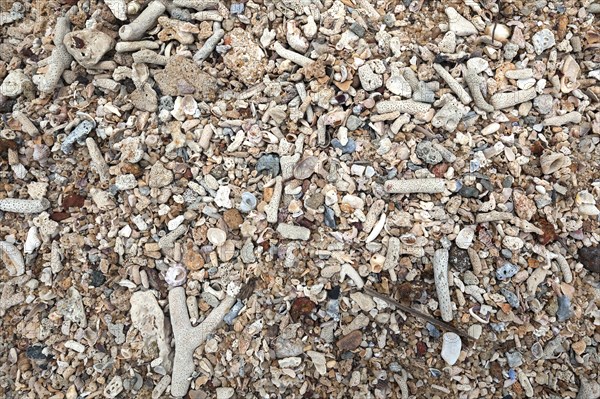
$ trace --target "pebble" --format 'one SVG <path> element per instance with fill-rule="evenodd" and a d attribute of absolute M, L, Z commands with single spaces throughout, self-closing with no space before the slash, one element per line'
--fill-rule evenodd
<path fill-rule="evenodd" d="M 428 141 L 421 141 L 416 148 L 416 153 L 417 157 L 423 161 L 428 164 L 434 165 L 442 162 L 443 158 L 441 154 L 435 147 L 432 142 Z"/>
<path fill-rule="evenodd" d="M 457 270 L 462 272 L 467 270 L 471 268 L 471 264 L 470 259 L 468 253 L 465 249 L 461 249 L 458 244 L 451 247 L 449 251 L 449 265 L 453 267 Z"/>
<path fill-rule="evenodd" d="M 501 281 L 509 279 L 515 275 L 516 275 L 519 270 L 519 267 L 515 265 L 510 263 L 507 263 L 497 269 L 496 274 L 496 278 Z"/>
<path fill-rule="evenodd" d="M 463 186 L 458 190 L 458 194 L 466 198 L 478 198 L 480 194 L 480 192 L 476 187 L 468 186 Z"/>
<path fill-rule="evenodd" d="M 455 240 L 456 246 L 459 248 L 466 250 L 472 245 L 475 234 L 474 228 L 468 226 L 460 230 Z"/>
<path fill-rule="evenodd" d="M 156 162 L 151 168 L 149 177 L 148 184 L 150 188 L 161 188 L 171 184 L 174 178 L 172 171 L 168 170 L 164 166 L 161 162 Z"/>
<path fill-rule="evenodd" d="M 542 94 L 534 99 L 533 104 L 534 106 L 540 114 L 545 115 L 549 114 L 552 112 L 553 106 L 553 101 L 554 101 L 552 96 L 548 94 Z"/>
<path fill-rule="evenodd" d="M 347 143 L 346 145 L 342 145 L 340 141 L 336 138 L 335 138 L 331 140 L 331 144 L 334 148 L 342 150 L 342 154 L 350 154 L 355 152 L 356 150 L 356 143 L 353 139 L 349 138 Z"/>
<path fill-rule="evenodd" d="M 362 332 L 358 330 L 355 330 L 340 338 L 336 343 L 336 345 L 340 351 L 344 352 L 345 351 L 351 351 L 359 347 L 362 341 Z"/>
<path fill-rule="evenodd" d="M 568 297 L 564 295 L 560 295 L 558 298 L 558 309 L 556 313 L 557 319 L 559 322 L 563 322 L 571 318 L 573 314 L 571 307 L 571 302 Z"/>
<path fill-rule="evenodd" d="M 508 366 L 512 368 L 515 368 L 520 367 L 523 363 L 523 358 L 521 354 L 517 351 L 506 352 L 506 357 L 508 362 Z"/>
<path fill-rule="evenodd" d="M 357 129 L 362 126 L 363 122 L 360 118 L 354 115 L 351 115 L 347 118 L 346 123 L 346 127 L 347 127 L 349 131 L 353 131 Z"/>
<path fill-rule="evenodd" d="M 600 273 L 600 247 L 596 246 L 597 247 L 582 247 L 578 252 L 578 257 L 579 262 L 583 264 L 584 267 L 588 270 L 596 273 Z"/>
<path fill-rule="evenodd" d="M 280 175 L 280 163 L 279 156 L 276 154 L 269 153 L 271 154 L 266 154 L 260 157 L 256 165 L 256 170 L 260 173 L 264 173 L 273 177 Z"/>

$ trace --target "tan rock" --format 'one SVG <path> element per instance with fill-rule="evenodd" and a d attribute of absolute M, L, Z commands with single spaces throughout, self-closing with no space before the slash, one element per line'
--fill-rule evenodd
<path fill-rule="evenodd" d="M 346 335 L 338 340 L 336 344 L 340 351 L 350 351 L 355 349 L 359 347 L 359 346 L 362 341 L 362 334 L 360 330 L 355 330 Z"/>
<path fill-rule="evenodd" d="M 114 40 L 108 35 L 100 31 L 89 29 L 71 32 L 65 35 L 63 42 L 67 50 L 79 64 L 87 68 L 91 67 L 97 64 L 105 54 L 113 48 L 115 44 Z"/>
<path fill-rule="evenodd" d="M 217 81 L 213 77 L 202 71 L 200 67 L 192 60 L 181 56 L 172 56 L 169 60 L 164 70 L 156 73 L 154 78 L 160 89 L 163 95 L 176 96 L 183 96 L 190 93 L 197 101 L 212 101 L 216 98 L 217 88 Z"/>

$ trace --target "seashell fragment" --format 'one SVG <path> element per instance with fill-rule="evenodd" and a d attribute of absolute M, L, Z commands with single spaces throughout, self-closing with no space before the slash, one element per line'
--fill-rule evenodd
<path fill-rule="evenodd" d="M 24 244 L 24 254 L 32 254 L 41 246 L 42 242 L 39 236 L 37 226 L 32 226 L 29 230 L 27 234 L 26 240 Z"/>
<path fill-rule="evenodd" d="M 220 246 L 224 244 L 227 238 L 227 236 L 226 232 L 221 229 L 217 228 L 209 228 L 207 232 L 207 238 L 212 244 L 216 246 Z"/>
<path fill-rule="evenodd" d="M 19 250 L 12 244 L 8 242 L 4 241 L 0 241 L 0 258 L 3 262 L 8 270 L 10 276 L 18 276 L 24 274 L 25 270 L 25 265 L 23 257 Z"/>
<path fill-rule="evenodd" d="M 460 355 L 461 350 L 462 346 L 462 342 L 459 336 L 452 332 L 448 332 L 443 334 L 443 341 L 442 345 L 441 356 L 446 362 L 449 366 L 453 366 L 457 361 Z"/>
<path fill-rule="evenodd" d="M 479 33 L 478 32 L 475 26 L 469 21 L 461 15 L 452 7 L 447 7 L 445 11 L 449 21 L 449 29 L 457 35 L 455 36 L 467 36 Z"/>
<path fill-rule="evenodd" d="M 467 249 L 472 245 L 475 233 L 475 230 L 471 227 L 466 227 L 462 229 L 461 229 L 457 236 L 455 240 L 456 245 L 460 248 L 463 249 Z"/>
<path fill-rule="evenodd" d="M 165 274 L 165 282 L 171 286 L 175 287 L 181 285 L 185 282 L 187 273 L 185 268 L 180 264 L 175 264 L 170 267 Z"/>
<path fill-rule="evenodd" d="M 318 163 L 318 158 L 314 156 L 310 156 L 302 160 L 295 165 L 293 173 L 295 178 L 300 180 L 304 180 L 309 178 L 314 173 Z"/>
<path fill-rule="evenodd" d="M 244 213 L 248 213 L 256 208 L 257 202 L 257 200 L 253 193 L 248 192 L 244 192 L 241 196 L 241 201 L 239 206 L 239 210 Z"/>
<path fill-rule="evenodd" d="M 540 161 L 541 169 L 544 174 L 552 174 L 557 171 L 571 164 L 570 159 L 561 153 L 546 152 L 541 156 Z"/>

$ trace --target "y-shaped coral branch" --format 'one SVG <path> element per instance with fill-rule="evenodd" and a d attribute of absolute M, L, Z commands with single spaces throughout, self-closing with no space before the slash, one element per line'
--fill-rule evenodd
<path fill-rule="evenodd" d="M 239 291 L 239 287 L 235 287 L 235 284 L 230 284 L 227 290 L 227 295 L 222 301 L 204 320 L 199 326 L 192 327 L 187 308 L 185 289 L 182 287 L 175 287 L 169 293 L 169 309 L 173 332 L 175 340 L 175 354 L 171 385 L 171 395 L 175 397 L 183 397 L 188 392 L 190 385 L 190 379 L 194 370 L 194 366 L 193 355 L 196 348 L 205 341 L 210 334 L 214 331 L 236 301 L 236 297 Z"/>

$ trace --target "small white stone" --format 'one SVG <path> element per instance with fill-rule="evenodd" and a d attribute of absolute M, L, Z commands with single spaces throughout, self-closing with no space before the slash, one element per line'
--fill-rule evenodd
<path fill-rule="evenodd" d="M 26 240 L 24 244 L 24 254 L 31 254 L 37 250 L 41 245 L 42 242 L 39 236 L 37 226 L 32 226 L 29 230 L 27 234 Z"/>
<path fill-rule="evenodd" d="M 453 31 L 448 31 L 443 37 L 441 41 L 439 42 L 438 47 L 439 51 L 445 53 L 454 53 L 456 49 L 456 35 Z"/>
<path fill-rule="evenodd" d="M 119 235 L 123 237 L 128 238 L 131 236 L 132 231 L 131 227 L 127 224 L 119 230 Z"/>
<path fill-rule="evenodd" d="M 351 173 L 354 175 L 358 176 L 362 176 L 364 174 L 366 167 L 362 165 L 358 165 L 356 164 L 351 166 Z"/>
<path fill-rule="evenodd" d="M 470 69 L 475 71 L 475 73 L 480 73 L 488 69 L 489 67 L 489 62 L 486 60 L 480 57 L 477 57 L 467 60 L 467 67 Z"/>
<path fill-rule="evenodd" d="M 468 330 L 468 333 L 473 339 L 478 340 L 482 333 L 482 326 L 479 324 L 475 324 L 471 326 L 470 326 Z"/>
<path fill-rule="evenodd" d="M 124 175 L 118 175 L 115 181 L 115 186 L 121 191 L 135 188 L 137 185 L 137 180 L 133 174 L 128 174 Z"/>
<path fill-rule="evenodd" d="M 350 294 L 350 298 L 355 302 L 356 302 L 362 311 L 367 312 L 368 312 L 374 308 L 375 308 L 375 303 L 373 299 L 369 296 L 360 292 L 355 292 Z"/>
<path fill-rule="evenodd" d="M 148 225 L 145 221 L 143 217 L 141 215 L 137 215 L 132 218 L 133 223 L 135 224 L 139 231 L 145 231 L 148 229 Z"/>
<path fill-rule="evenodd" d="M 517 87 L 520 89 L 524 90 L 528 89 L 532 87 L 536 84 L 536 80 L 533 78 L 528 78 L 526 79 L 521 79 L 517 81 Z"/>
<path fill-rule="evenodd" d="M 226 232 L 218 228 L 210 228 L 207 233 L 207 237 L 208 239 L 213 245 L 218 246 L 223 245 L 225 242 L 227 237 Z"/>
<path fill-rule="evenodd" d="M 182 215 L 179 215 L 168 222 L 167 225 L 169 231 L 173 231 L 174 230 L 182 224 L 185 219 L 186 218 Z"/>
<path fill-rule="evenodd" d="M 448 332 L 443 334 L 443 339 L 441 355 L 446 362 L 449 366 L 453 366 L 459 358 L 462 346 L 461 338 L 456 334 L 452 332 Z"/>
<path fill-rule="evenodd" d="M 217 399 L 227 399 L 232 398 L 235 392 L 234 388 L 230 387 L 220 387 L 216 389 L 216 395 Z"/>
<path fill-rule="evenodd" d="M 503 246 L 508 249 L 514 252 L 519 250 L 524 247 L 524 243 L 522 239 L 518 237 L 509 236 L 505 236 L 503 240 L 502 241 Z"/>
<path fill-rule="evenodd" d="M 320 375 L 325 375 L 327 371 L 326 364 L 326 359 L 324 354 L 319 352 L 313 351 L 307 351 L 306 353 L 309 355 L 317 371 Z"/>
<path fill-rule="evenodd" d="M 410 98 L 412 94 L 412 91 L 410 86 L 406 80 L 402 75 L 392 75 L 386 82 L 386 88 L 391 92 L 396 95 L 407 98 Z"/>
<path fill-rule="evenodd" d="M 217 192 L 214 199 L 215 203 L 217 206 L 229 209 L 232 207 L 232 202 L 230 198 L 229 198 L 231 191 L 231 189 L 227 186 L 221 186 L 217 191 Z"/>
<path fill-rule="evenodd" d="M 279 359 L 278 361 L 279 367 L 282 368 L 293 368 L 297 367 L 301 364 L 302 360 L 300 357 L 285 357 L 287 358 Z"/>
<path fill-rule="evenodd" d="M 445 11 L 448 17 L 449 23 L 449 29 L 457 35 L 455 36 L 467 36 L 479 33 L 478 32 L 475 26 L 469 21 L 461 15 L 452 7 L 448 7 Z"/>
<path fill-rule="evenodd" d="M 475 233 L 474 229 L 471 227 L 465 227 L 459 232 L 455 240 L 456 245 L 460 248 L 463 249 L 467 249 L 472 245 Z"/>
<path fill-rule="evenodd" d="M 79 342 L 73 340 L 69 340 L 65 342 L 64 345 L 66 348 L 71 349 L 79 353 L 83 353 L 85 350 L 85 346 Z"/>
<path fill-rule="evenodd" d="M 590 204 L 583 204 L 579 206 L 578 210 L 581 215 L 590 216 L 596 216 L 600 214 L 600 210 L 594 205 Z"/>

